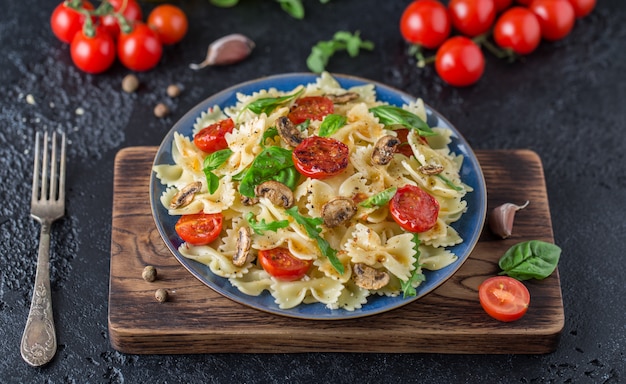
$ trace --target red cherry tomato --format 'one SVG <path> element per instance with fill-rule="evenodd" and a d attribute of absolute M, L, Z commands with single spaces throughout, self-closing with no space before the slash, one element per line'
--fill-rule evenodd
<path fill-rule="evenodd" d="M 480 284 L 479 289 L 479 299 L 482 307 L 491 317 L 504 322 L 510 322 L 520 319 L 526 312 L 530 303 L 530 293 L 524 284 L 513 278 L 506 276 L 495 276 L 487 279 Z"/>
<path fill-rule="evenodd" d="M 575 19 L 574 7 L 566 0 L 534 0 L 530 5 L 530 9 L 538 18 L 541 27 L 542 37 L 547 40 L 554 41 L 562 39 L 570 33 L 574 25 Z"/>
<path fill-rule="evenodd" d="M 82 30 L 75 34 L 70 47 L 71 58 L 75 65 L 84 72 L 95 74 L 103 72 L 109 68 L 113 63 L 115 59 L 115 44 L 111 36 L 99 27 L 95 29 L 93 36 L 87 36 Z"/>
<path fill-rule="evenodd" d="M 494 0 L 451 0 L 448 5 L 452 25 L 460 32 L 464 35 L 472 37 L 485 33 L 491 28 L 494 22 L 496 14 L 496 10 Z"/>
<path fill-rule="evenodd" d="M 85 20 L 86 16 L 78 11 L 67 6 L 65 2 L 61 2 L 54 10 L 51 16 L 50 21 L 51 28 L 54 34 L 60 41 L 70 44 L 74 38 L 75 34 L 81 30 Z M 84 1 L 81 6 L 87 10 L 93 10 L 94 6 L 88 1 Z"/>
<path fill-rule="evenodd" d="M 182 215 L 175 226 L 175 230 L 180 238 L 187 243 L 194 245 L 205 245 L 210 243 L 216 239 L 222 230 L 223 216 L 221 213 L 211 214 L 199 213 L 199 214 Z"/>
<path fill-rule="evenodd" d="M 300 124 L 307 120 L 322 120 L 325 116 L 334 112 L 334 105 L 331 99 L 321 96 L 311 96 L 298 99 L 292 107 L 287 117 L 295 124 Z"/>
<path fill-rule="evenodd" d="M 194 137 L 193 141 L 197 148 L 207 153 L 212 153 L 219 150 L 225 149 L 229 146 L 225 138 L 225 134 L 233 131 L 234 127 L 234 123 L 232 119 L 228 118 L 206 127 L 199 131 Z"/>
<path fill-rule="evenodd" d="M 518 54 L 523 55 L 529 54 L 536 49 L 541 40 L 541 28 L 538 20 L 534 13 L 524 7 L 515 6 L 509 9 L 502 14 L 498 19 L 494 27 L 494 40 L 501 48 L 508 48 Z"/>
<path fill-rule="evenodd" d="M 410 4 L 403 13 L 400 22 L 400 30 L 402 35 L 407 42 L 414 44 L 418 44 L 428 49 L 434 49 L 441 45 L 445 39 L 449 36 L 451 28 L 450 19 L 446 7 L 438 1 L 432 0 L 417 0 Z"/>
<path fill-rule="evenodd" d="M 130 32 L 122 31 L 119 36 L 118 43 L 118 56 L 123 65 L 127 68 L 136 71 L 146 71 L 155 67 L 161 59 L 163 49 L 160 40 L 154 31 L 145 24 L 141 22 L 134 23 Z"/>
<path fill-rule="evenodd" d="M 143 16 L 141 7 L 136 0 L 108 0 L 108 1 L 116 13 L 121 13 L 121 14 L 127 22 L 131 23 L 142 20 Z M 120 33 L 120 28 L 116 16 L 109 14 L 111 15 L 106 15 L 101 18 L 101 24 L 110 35 L 115 39 L 117 39 Z"/>
<path fill-rule="evenodd" d="M 293 151 L 292 157 L 296 170 L 303 175 L 315 179 L 324 179 L 338 174 L 345 170 L 348 166 L 349 148 L 343 143 L 335 139 L 316 136 L 312 136 L 304 139 Z"/>
<path fill-rule="evenodd" d="M 494 0 L 494 4 L 496 9 L 496 12 L 501 12 L 507 9 L 511 6 L 513 0 Z"/>
<path fill-rule="evenodd" d="M 596 0 L 568 0 L 574 9 L 575 15 L 577 18 L 581 18 L 589 14 L 594 8 L 596 4 Z"/>
<path fill-rule="evenodd" d="M 259 262 L 265 271 L 275 278 L 288 281 L 293 281 L 298 280 L 306 274 L 312 263 L 310 260 L 302 260 L 292 255 L 288 248 L 278 247 L 267 250 L 259 250 L 258 255 Z"/>
<path fill-rule="evenodd" d="M 463 36 L 456 36 L 449 39 L 438 49 L 435 60 L 435 68 L 440 77 L 449 84 L 455 86 L 467 86 L 476 83 L 480 78 L 484 72 L 485 62 L 484 56 L 479 46 L 470 39 Z"/>
<path fill-rule="evenodd" d="M 169 4 L 164 4 L 156 7 L 151 11 L 146 22 L 152 29 L 156 31 L 163 45 L 169 45 L 177 43 L 186 35 L 188 27 L 188 21 L 186 15 L 179 7 Z"/>
<path fill-rule="evenodd" d="M 427 231 L 436 225 L 439 209 L 439 203 L 435 198 L 419 187 L 410 185 L 406 185 L 399 188 L 389 203 L 390 212 L 394 220 L 406 231 L 419 233 Z"/>
<path fill-rule="evenodd" d="M 400 141 L 400 145 L 396 148 L 396 153 L 400 153 L 408 157 L 414 156 L 412 149 L 408 142 L 407 138 L 409 130 L 405 128 L 401 129 L 394 130 L 396 131 L 397 137 Z"/>

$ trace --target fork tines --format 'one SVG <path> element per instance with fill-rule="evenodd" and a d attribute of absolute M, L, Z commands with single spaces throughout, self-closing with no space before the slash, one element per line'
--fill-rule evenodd
<path fill-rule="evenodd" d="M 65 164 L 66 138 L 65 133 L 61 133 L 61 141 L 60 156 L 57 155 L 58 151 L 57 146 L 57 132 L 52 132 L 51 151 L 48 151 L 49 134 L 45 132 L 43 138 L 43 143 L 40 143 L 40 132 L 36 132 L 32 196 L 32 201 L 41 200 L 48 200 L 52 201 L 57 200 L 63 201 L 65 192 Z M 48 182 L 51 187 L 48 189 Z M 41 187 L 39 185 L 41 180 Z"/>

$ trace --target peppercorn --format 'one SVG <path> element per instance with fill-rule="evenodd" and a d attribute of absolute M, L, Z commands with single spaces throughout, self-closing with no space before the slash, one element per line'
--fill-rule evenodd
<path fill-rule="evenodd" d="M 132 74 L 128 74 L 123 78 L 122 83 L 122 88 L 125 92 L 129 93 L 133 93 L 137 90 L 139 85 L 139 81 L 136 75 Z"/>
<path fill-rule="evenodd" d="M 166 302 L 168 299 L 168 292 L 167 290 L 163 288 L 158 288 L 155 293 L 155 297 L 158 302 Z"/>
<path fill-rule="evenodd" d="M 181 89 L 178 85 L 174 84 L 172 84 L 168 86 L 166 92 L 169 97 L 174 98 L 178 97 L 181 93 Z"/>
<path fill-rule="evenodd" d="M 143 271 L 142 273 L 142 277 L 145 281 L 150 282 L 152 282 L 156 280 L 157 276 L 157 272 L 155 267 L 151 266 L 146 266 Z"/>
<path fill-rule="evenodd" d="M 154 115 L 159 118 L 162 118 L 168 115 L 170 111 L 168 107 L 163 103 L 159 103 L 155 106 L 154 111 Z"/>

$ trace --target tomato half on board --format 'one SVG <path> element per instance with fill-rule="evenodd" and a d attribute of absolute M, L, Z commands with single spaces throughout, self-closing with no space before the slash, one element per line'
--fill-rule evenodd
<path fill-rule="evenodd" d="M 427 231 L 436 225 L 439 209 L 439 203 L 435 198 L 419 187 L 411 185 L 406 185 L 397 189 L 396 193 L 390 201 L 389 206 L 390 212 L 394 220 L 405 230 L 411 232 L 419 233 Z"/>
<path fill-rule="evenodd" d="M 223 216 L 221 213 L 211 214 L 200 213 L 198 214 L 183 215 L 178 221 L 175 226 L 175 230 L 182 240 L 193 245 L 205 245 L 210 243 L 218 237 L 222 229 L 223 220 Z"/>
<path fill-rule="evenodd" d="M 304 97 L 296 100 L 287 117 L 295 124 L 300 124 L 308 120 L 322 120 L 325 116 L 334 112 L 334 103 L 330 98 L 322 96 L 312 96 L 308 97 Z"/>
<path fill-rule="evenodd" d="M 324 179 L 338 174 L 345 170 L 348 166 L 349 148 L 343 143 L 335 139 L 316 136 L 312 136 L 304 139 L 293 151 L 292 157 L 296 170 L 303 175 L 315 179 Z"/>
<path fill-rule="evenodd" d="M 524 284 L 513 278 L 506 276 L 496 276 L 487 279 L 480 284 L 479 289 L 479 299 L 482 307 L 490 316 L 500 321 L 509 322 L 520 319 L 527 311 L 530 301 L 530 293 Z"/>
<path fill-rule="evenodd" d="M 228 118 L 208 126 L 199 131 L 194 137 L 193 141 L 197 148 L 207 153 L 212 153 L 219 150 L 225 149 L 229 146 L 224 135 L 233 131 L 234 127 L 234 123 L 232 119 Z"/>
<path fill-rule="evenodd" d="M 273 249 L 263 250 L 259 250 L 258 257 L 260 263 L 264 270 L 274 277 L 282 280 L 291 281 L 297 280 L 303 277 L 307 272 L 312 263 L 310 260 L 302 260 L 292 255 L 288 248 L 278 247 Z"/>

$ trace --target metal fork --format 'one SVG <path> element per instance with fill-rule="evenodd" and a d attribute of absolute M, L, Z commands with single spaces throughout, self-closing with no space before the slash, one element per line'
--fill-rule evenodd
<path fill-rule="evenodd" d="M 52 307 L 50 287 L 50 232 L 51 224 L 56 220 L 63 217 L 65 209 L 65 134 L 61 133 L 61 140 L 60 157 L 57 156 L 57 133 L 53 132 L 51 149 L 48 153 L 48 132 L 44 134 L 42 145 L 40 147 L 40 133 L 36 132 L 31 204 L 31 216 L 41 224 L 40 239 L 35 282 L 30 310 L 21 342 L 21 354 L 24 360 L 32 366 L 40 366 L 49 362 L 55 356 L 57 345 Z"/>

